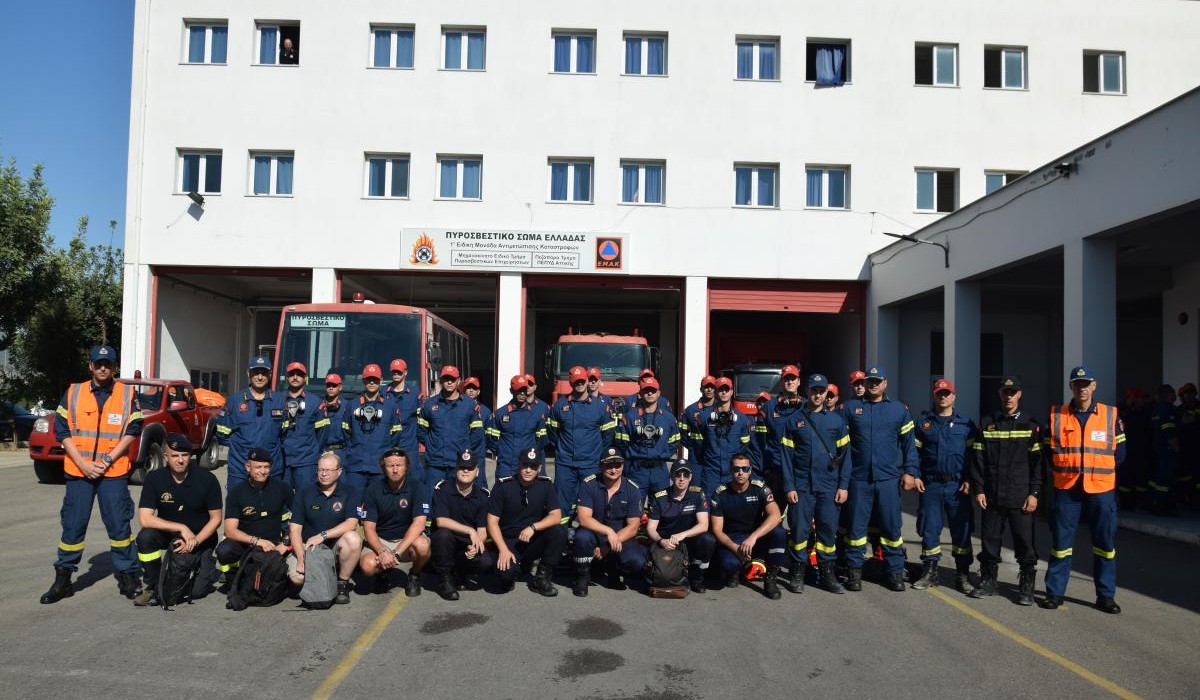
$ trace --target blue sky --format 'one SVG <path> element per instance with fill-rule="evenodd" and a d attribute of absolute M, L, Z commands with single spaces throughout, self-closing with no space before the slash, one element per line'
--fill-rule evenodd
<path fill-rule="evenodd" d="M 110 219 L 119 221 L 114 243 L 122 246 L 124 229 L 134 0 L 0 0 L 0 93 L 4 101 L 0 113 L 0 156 L 7 162 L 15 157 L 19 170 L 27 177 L 35 162 L 43 163 L 46 185 L 56 201 L 50 228 L 57 244 L 63 247 L 74 233 L 79 216 L 90 216 L 89 242 L 108 243 Z"/>

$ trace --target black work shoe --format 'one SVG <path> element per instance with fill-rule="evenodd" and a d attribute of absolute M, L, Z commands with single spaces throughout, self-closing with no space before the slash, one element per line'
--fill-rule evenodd
<path fill-rule="evenodd" d="M 55 580 L 50 587 L 40 598 L 40 604 L 53 604 L 64 598 L 73 596 L 73 586 L 71 580 L 72 572 L 67 569 L 61 569 L 55 568 Z"/>
<path fill-rule="evenodd" d="M 535 576 L 528 583 L 528 587 L 533 591 L 545 597 L 552 597 L 557 596 L 558 592 L 551 580 L 551 569 L 544 564 L 539 564 Z"/>
<path fill-rule="evenodd" d="M 131 572 L 117 572 L 115 575 L 120 594 L 131 600 L 137 596 L 142 591 L 142 587 L 138 579 L 137 573 Z"/>
<path fill-rule="evenodd" d="M 343 580 L 339 579 L 337 582 L 337 592 L 334 600 L 334 604 L 347 604 L 350 602 L 350 598 L 349 594 L 351 589 L 351 582 L 348 580 Z"/>
<path fill-rule="evenodd" d="M 142 590 L 138 595 L 133 598 L 133 605 L 140 607 L 159 605 L 159 601 L 157 597 L 156 592 L 153 588 L 147 587 Z"/>
<path fill-rule="evenodd" d="M 1121 614 L 1121 608 L 1112 597 L 1098 597 L 1096 603 L 1097 609 L 1108 614 Z"/>
<path fill-rule="evenodd" d="M 971 595 L 975 589 L 971 581 L 969 572 L 964 571 L 960 571 L 956 573 L 955 587 L 958 592 L 968 595 Z"/>
<path fill-rule="evenodd" d="M 724 588 L 730 589 L 740 587 L 740 572 L 736 571 L 729 575 L 724 583 Z"/>
<path fill-rule="evenodd" d="M 884 584 L 887 589 L 894 592 L 904 592 L 907 588 L 904 581 L 904 574 L 889 574 Z"/>
<path fill-rule="evenodd" d="M 847 568 L 847 579 L 844 587 L 846 591 L 857 592 L 862 591 L 862 568 Z"/>
<path fill-rule="evenodd" d="M 823 563 L 819 565 L 819 574 L 820 588 L 829 592 L 837 594 L 844 594 L 846 589 L 836 576 L 834 572 L 834 568 L 833 564 Z"/>
<path fill-rule="evenodd" d="M 1041 601 L 1038 601 L 1038 605 L 1043 609 L 1051 610 L 1058 609 L 1063 603 L 1063 597 L 1050 594 L 1047 594 Z"/>
<path fill-rule="evenodd" d="M 405 585 L 405 593 L 409 598 L 413 598 L 419 596 L 422 590 L 420 579 L 420 574 L 417 572 L 410 572 Z"/>
<path fill-rule="evenodd" d="M 921 576 L 911 584 L 911 588 L 918 590 L 925 590 L 938 585 L 938 560 L 925 560 L 923 563 L 923 568 Z"/>
<path fill-rule="evenodd" d="M 590 566 L 586 566 L 577 568 L 575 580 L 572 587 L 572 592 L 575 597 L 587 597 L 590 584 Z"/>
<path fill-rule="evenodd" d="M 390 571 L 382 571 L 374 577 L 372 588 L 372 592 L 376 594 L 387 594 L 391 588 Z"/>
<path fill-rule="evenodd" d="M 764 586 L 763 593 L 768 599 L 777 600 L 781 598 L 781 594 L 778 583 L 778 568 L 772 567 L 768 567 L 764 580 Z"/>
<path fill-rule="evenodd" d="M 705 593 L 707 589 L 705 583 L 703 573 L 696 575 L 689 578 L 689 583 L 691 591 L 698 594 Z"/>
<path fill-rule="evenodd" d="M 1030 570 L 1028 571 L 1021 571 L 1019 575 L 1019 584 L 1018 597 L 1016 603 L 1022 606 L 1032 606 L 1034 603 L 1035 571 Z"/>
<path fill-rule="evenodd" d="M 442 576 L 436 589 L 437 594 L 443 599 L 449 601 L 458 601 L 460 596 L 452 575 L 447 574 Z"/>
<path fill-rule="evenodd" d="M 796 594 L 801 594 L 804 592 L 805 578 L 805 565 L 802 563 L 793 563 L 789 571 L 788 578 L 783 585 L 790 592 Z"/>

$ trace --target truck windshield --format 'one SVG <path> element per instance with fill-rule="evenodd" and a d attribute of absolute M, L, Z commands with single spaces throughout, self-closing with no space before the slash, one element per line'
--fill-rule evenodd
<path fill-rule="evenodd" d="M 780 390 L 780 376 L 778 370 L 769 372 L 741 372 L 734 375 L 734 398 L 740 400 L 754 400 L 758 394 L 765 391 L 775 396 Z"/>
<path fill-rule="evenodd" d="M 381 366 L 385 388 L 390 380 L 388 365 L 393 358 L 405 358 L 410 368 L 405 383 L 412 391 L 418 391 L 421 378 L 421 315 L 408 313 L 326 312 L 309 312 L 289 311 L 284 314 L 281 342 L 275 368 L 277 375 L 276 386 L 282 391 L 286 386 L 286 364 L 295 361 L 304 362 L 309 372 L 308 390 L 318 395 L 324 395 L 324 378 L 330 371 L 339 374 L 343 380 L 343 391 L 358 394 L 364 389 L 361 374 L 364 366 L 373 362 Z"/>
<path fill-rule="evenodd" d="M 592 367 L 597 365 L 606 381 L 636 381 L 640 372 L 644 369 L 650 367 L 650 353 L 647 345 L 623 343 L 561 343 L 557 347 L 554 365 L 554 374 L 556 378 L 565 378 L 572 366 Z"/>

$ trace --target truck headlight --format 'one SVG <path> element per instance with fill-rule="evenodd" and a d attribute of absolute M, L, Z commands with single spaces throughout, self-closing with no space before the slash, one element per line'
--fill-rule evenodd
<path fill-rule="evenodd" d="M 50 421 L 45 418 L 39 418 L 34 422 L 33 431 L 39 433 L 50 433 Z"/>

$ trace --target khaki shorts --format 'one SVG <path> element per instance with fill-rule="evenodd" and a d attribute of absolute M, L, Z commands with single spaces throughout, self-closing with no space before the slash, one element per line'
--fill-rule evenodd
<path fill-rule="evenodd" d="M 381 543 L 387 548 L 394 552 L 402 540 L 390 540 L 382 538 L 379 538 Z M 412 560 L 407 553 L 397 554 L 397 560 L 404 563 L 411 562 Z M 418 539 L 427 539 L 427 535 L 423 532 L 419 535 Z M 370 551 L 364 541 L 364 551 Z"/>
<path fill-rule="evenodd" d="M 296 578 L 297 559 L 294 553 L 289 553 L 287 557 L 287 574 L 289 578 Z M 336 559 L 340 553 L 342 546 L 342 539 L 340 538 L 334 543 L 332 548 Z"/>

